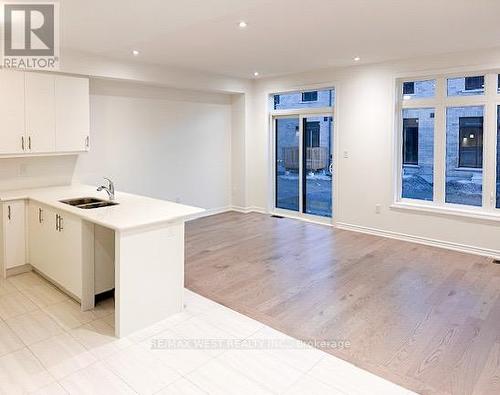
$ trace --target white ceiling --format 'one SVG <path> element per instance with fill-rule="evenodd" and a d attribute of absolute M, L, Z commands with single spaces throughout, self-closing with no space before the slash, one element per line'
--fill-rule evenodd
<path fill-rule="evenodd" d="M 354 56 L 360 56 L 362 63 L 500 46 L 500 0 L 175 0 L 61 0 L 62 46 L 73 50 L 120 59 L 132 59 L 131 49 L 138 49 L 140 54 L 135 61 L 210 72 L 237 77 L 251 78 L 255 70 L 263 76 L 274 75 L 351 64 Z M 249 25 L 244 31 L 237 27 L 240 20 L 245 20 Z"/>

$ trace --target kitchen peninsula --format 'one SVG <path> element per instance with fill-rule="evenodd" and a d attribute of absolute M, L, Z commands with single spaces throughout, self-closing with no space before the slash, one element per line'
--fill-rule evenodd
<path fill-rule="evenodd" d="M 106 289 L 115 288 L 115 332 L 118 337 L 126 336 L 181 311 L 183 306 L 184 268 L 184 222 L 189 218 L 201 213 L 203 209 L 117 191 L 112 205 L 87 209 L 60 202 L 66 200 L 88 198 L 103 201 L 107 196 L 87 184 L 0 192 L 1 216 L 0 245 L 0 262 L 4 276 L 34 269 L 81 303 L 82 310 L 93 309 L 98 283 L 104 281 L 97 273 L 112 273 Z M 113 267 L 103 271 L 99 268 L 106 259 Z"/>

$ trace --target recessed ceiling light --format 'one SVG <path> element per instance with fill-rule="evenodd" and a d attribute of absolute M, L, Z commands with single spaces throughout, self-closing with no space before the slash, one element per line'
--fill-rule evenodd
<path fill-rule="evenodd" d="M 352 59 L 356 62 L 357 62 L 361 60 L 362 59 L 358 56 L 357 56 Z"/>
<path fill-rule="evenodd" d="M 238 25 L 241 29 L 242 27 L 242 29 L 247 27 L 248 26 L 246 22 L 244 21 L 240 21 Z"/>
<path fill-rule="evenodd" d="M 257 71 L 252 74 L 256 77 L 258 77 L 260 75 L 259 72 L 257 72 Z"/>
<path fill-rule="evenodd" d="M 134 56 L 138 56 L 139 55 L 139 51 L 137 50 L 133 50 L 132 53 Z"/>

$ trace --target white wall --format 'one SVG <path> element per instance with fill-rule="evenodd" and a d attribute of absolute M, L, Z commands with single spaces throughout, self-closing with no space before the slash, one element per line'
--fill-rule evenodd
<path fill-rule="evenodd" d="M 151 87 L 124 82 L 101 80 L 91 80 L 91 148 L 90 153 L 79 155 L 73 180 L 93 184 L 103 181 L 101 176 L 108 176 L 114 180 L 119 190 L 175 201 L 211 209 L 218 209 L 231 206 L 231 96 L 227 95 Z"/>
<path fill-rule="evenodd" d="M 338 156 L 336 173 L 339 178 L 339 187 L 335 197 L 338 201 L 337 223 L 366 230 L 375 230 L 381 233 L 404 235 L 414 239 L 422 238 L 459 248 L 465 246 L 471 249 L 500 256 L 500 227 L 496 222 L 390 209 L 393 199 L 393 147 L 395 100 L 395 81 L 396 77 L 431 74 L 435 72 L 500 68 L 500 49 L 417 59 L 375 65 L 323 70 L 258 81 L 254 87 L 252 119 L 253 123 L 246 136 L 247 152 L 247 177 L 248 205 L 265 210 L 270 210 L 270 163 L 267 97 L 268 93 L 311 87 L 317 84 L 331 84 L 337 88 L 336 131 L 339 135 L 338 152 L 349 151 L 348 159 Z M 375 214 L 375 207 L 379 203 L 382 208 L 381 214 Z"/>

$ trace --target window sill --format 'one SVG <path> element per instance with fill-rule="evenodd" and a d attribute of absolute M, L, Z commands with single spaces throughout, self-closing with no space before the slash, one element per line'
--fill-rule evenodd
<path fill-rule="evenodd" d="M 455 216 L 472 219 L 497 222 L 500 222 L 500 210 L 496 210 L 499 212 L 486 212 L 481 209 L 467 208 L 463 208 L 451 206 L 437 206 L 404 201 L 403 201 L 393 203 L 390 207 L 390 209 L 416 211 L 431 214 Z"/>
<path fill-rule="evenodd" d="M 403 168 L 420 168 L 420 165 L 416 164 L 403 164 Z"/>
<path fill-rule="evenodd" d="M 462 94 L 475 93 L 480 94 L 484 94 L 485 90 L 485 88 L 478 88 L 474 89 L 464 89 L 458 92 L 464 93 Z"/>
<path fill-rule="evenodd" d="M 461 167 L 458 167 L 454 168 L 454 171 L 460 171 L 469 172 L 482 173 L 483 169 L 481 168 L 475 168 Z"/>

